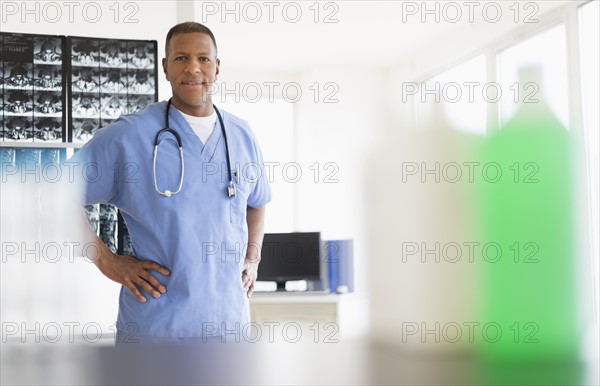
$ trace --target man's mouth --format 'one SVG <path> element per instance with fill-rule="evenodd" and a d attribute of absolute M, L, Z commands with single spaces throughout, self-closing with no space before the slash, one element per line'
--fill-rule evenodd
<path fill-rule="evenodd" d="M 200 86 L 204 84 L 205 83 L 199 80 L 185 80 L 181 82 L 183 83 L 182 84 L 190 86 Z"/>

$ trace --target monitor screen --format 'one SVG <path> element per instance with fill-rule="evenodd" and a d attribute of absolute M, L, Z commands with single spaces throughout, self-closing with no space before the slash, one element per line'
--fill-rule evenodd
<path fill-rule="evenodd" d="M 294 233 L 266 233 L 264 237 L 261 253 L 261 259 L 258 271 L 258 280 L 265 281 L 277 281 L 279 284 L 288 280 L 320 280 L 320 274 L 321 240 L 319 232 L 296 232 Z"/>

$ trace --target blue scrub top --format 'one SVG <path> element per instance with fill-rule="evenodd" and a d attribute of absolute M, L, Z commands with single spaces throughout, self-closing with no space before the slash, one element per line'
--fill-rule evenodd
<path fill-rule="evenodd" d="M 174 107 L 169 110 L 169 125 L 181 135 L 185 166 L 183 185 L 180 193 L 167 198 L 155 191 L 152 167 L 155 135 L 163 127 L 166 105 L 164 101 L 150 105 L 139 113 L 122 116 L 112 124 L 99 130 L 75 157 L 81 167 L 85 188 L 83 204 L 109 203 L 119 207 L 130 233 L 136 258 L 154 261 L 170 269 L 170 277 L 150 271 L 167 289 L 167 293 L 156 300 L 146 293 L 147 303 L 140 303 L 126 287 L 121 287 L 117 328 L 119 335 L 133 339 L 146 337 L 163 338 L 188 338 L 231 334 L 244 328 L 249 322 L 249 305 L 241 280 L 248 235 L 246 216 L 247 206 L 260 209 L 270 201 L 271 195 L 260 149 L 247 123 L 233 115 L 221 110 L 226 130 L 233 171 L 239 170 L 239 179 L 235 175 L 236 197 L 227 197 L 228 178 L 224 138 L 219 123 L 204 145 L 181 114 Z M 181 172 L 179 151 L 172 135 L 164 132 L 157 156 L 156 169 L 159 190 L 177 191 Z"/>

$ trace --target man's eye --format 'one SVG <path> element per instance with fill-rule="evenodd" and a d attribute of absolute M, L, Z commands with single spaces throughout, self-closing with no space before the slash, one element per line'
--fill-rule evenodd
<path fill-rule="evenodd" d="M 201 57 L 200 60 L 202 62 L 209 62 L 210 60 L 209 58 L 205 57 Z"/>
<path fill-rule="evenodd" d="M 175 58 L 175 61 L 182 61 L 186 59 L 186 57 L 184 56 L 179 56 Z"/>

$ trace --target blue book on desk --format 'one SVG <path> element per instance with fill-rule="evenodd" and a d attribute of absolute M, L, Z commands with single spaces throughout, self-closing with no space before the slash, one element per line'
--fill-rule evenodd
<path fill-rule="evenodd" d="M 325 242 L 327 246 L 326 252 L 328 275 L 328 283 L 329 291 L 333 293 L 337 292 L 338 283 L 339 259 L 337 251 L 338 249 L 336 240 L 329 240 Z"/>
<path fill-rule="evenodd" d="M 339 292 L 339 293 L 354 292 L 353 242 L 352 238 L 347 240 L 331 240 L 327 241 L 327 249 L 328 275 L 330 292 L 334 293 Z"/>

